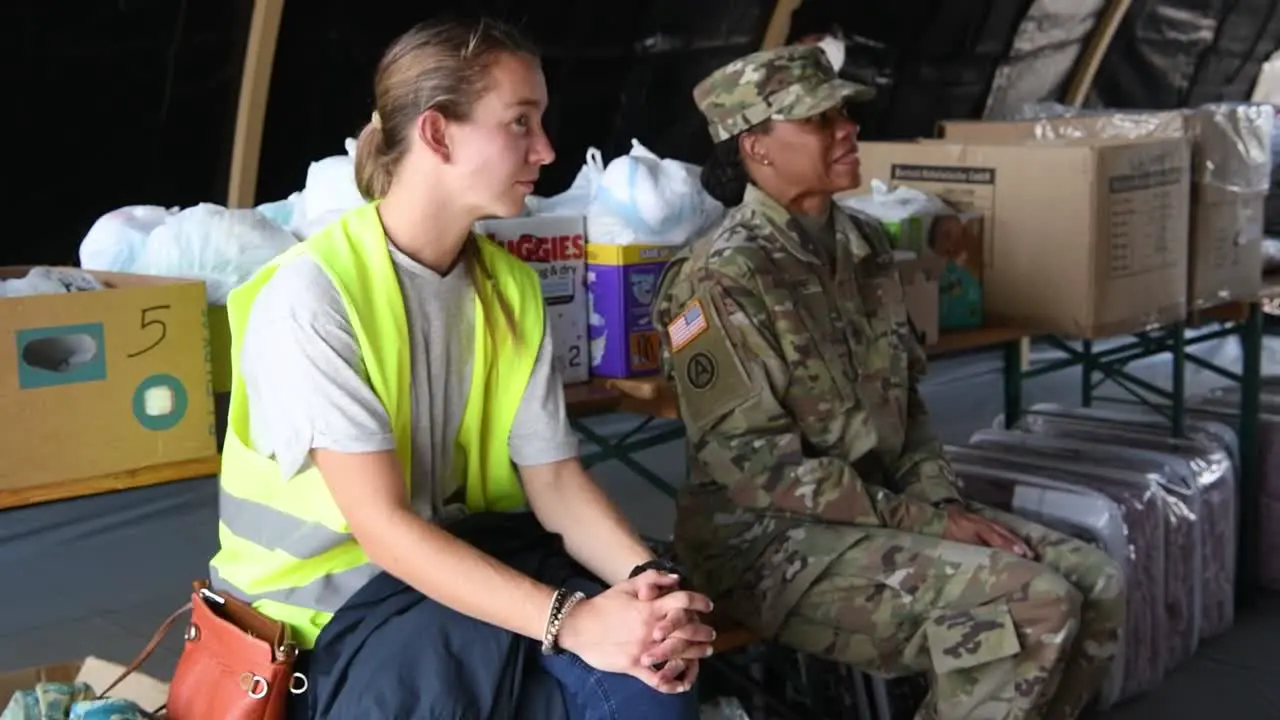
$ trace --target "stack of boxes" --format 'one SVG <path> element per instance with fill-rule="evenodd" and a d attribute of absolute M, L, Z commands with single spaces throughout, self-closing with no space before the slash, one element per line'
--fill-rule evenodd
<path fill-rule="evenodd" d="M 1088 115 L 1021 122 L 952 121 L 941 124 L 941 139 L 860 144 L 864 177 L 932 192 L 959 210 L 983 218 L 981 277 L 985 322 L 1013 325 L 1034 333 L 1051 333 L 1080 338 L 1104 338 L 1180 321 L 1191 311 L 1255 297 L 1260 289 L 1263 204 L 1269 184 L 1269 148 L 1274 112 L 1262 104 L 1216 104 L 1185 111 Z"/>
<path fill-rule="evenodd" d="M 1183 321 L 1190 311 L 1254 297 L 1260 289 L 1263 205 L 1270 180 L 1270 136 L 1275 114 L 1265 105 L 1218 104 L 1185 111 L 1087 115 L 1020 122 L 952 121 L 941 124 L 941 138 L 904 142 L 861 142 L 863 187 L 851 195 L 865 194 L 872 180 L 914 188 L 942 199 L 950 209 L 885 222 L 897 253 L 910 314 L 922 341 L 930 344 L 943 332 L 1000 324 L 1036 333 L 1099 339 Z M 652 375 L 658 371 L 658 335 L 649 313 L 661 273 L 677 246 L 616 246 L 588 242 L 583 218 L 548 216 L 487 222 L 484 228 L 539 271 L 550 308 L 559 366 L 567 382 Z"/>

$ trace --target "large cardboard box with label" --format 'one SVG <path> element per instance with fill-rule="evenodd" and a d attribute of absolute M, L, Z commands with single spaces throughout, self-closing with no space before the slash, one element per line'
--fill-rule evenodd
<path fill-rule="evenodd" d="M 202 459 L 216 455 L 205 294 L 203 282 L 100 272 L 92 273 L 106 289 L 71 293 L 0 298 L 0 407 L 8 423 L 0 438 L 0 490 L 10 491 L 137 470 L 156 465 Z M 29 268 L 3 268 L 0 278 L 24 277 Z"/>
<path fill-rule="evenodd" d="M 985 314 L 994 321 L 1016 324 L 1030 331 L 1084 338 L 1106 337 L 1181 320 L 1186 313 L 1186 290 L 1190 147 L 1185 138 L 1133 141 L 1069 141 L 1041 144 L 958 144 L 938 140 L 860 143 L 863 178 L 913 186 L 936 194 L 961 211 L 981 213 L 984 218 L 983 275 Z"/>
<path fill-rule="evenodd" d="M 940 132 L 946 140 L 970 143 L 1056 142 L 1066 139 L 1126 139 L 1190 138 L 1192 145 L 1192 185 L 1188 269 L 1188 306 L 1193 309 L 1211 307 L 1228 301 L 1253 299 L 1261 291 L 1264 205 L 1270 182 L 1268 146 L 1274 109 L 1225 102 L 1187 110 L 1085 114 L 1077 116 L 1019 121 L 950 120 L 940 124 Z"/>
<path fill-rule="evenodd" d="M 554 363 L 567 384 L 589 381 L 590 359 L 588 348 L 588 305 L 586 287 L 585 254 L 586 234 L 584 217 L 547 215 L 522 218 L 488 220 L 477 223 L 477 231 L 487 234 L 505 246 L 509 252 L 529 264 L 540 277 L 554 349 Z"/>

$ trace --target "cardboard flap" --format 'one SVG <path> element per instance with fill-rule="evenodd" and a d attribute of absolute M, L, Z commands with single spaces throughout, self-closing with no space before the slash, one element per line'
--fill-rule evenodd
<path fill-rule="evenodd" d="M 152 711 L 166 704 L 169 685 L 139 671 L 128 676 L 113 689 L 109 696 L 114 698 L 132 701 L 144 710 Z M 105 689 L 123 673 L 125 667 L 109 661 L 89 656 L 84 661 L 75 679 L 79 682 L 85 682 L 99 692 Z"/>
<path fill-rule="evenodd" d="M 901 281 L 905 289 L 922 282 L 936 282 L 946 268 L 946 259 L 932 252 L 925 251 L 915 257 L 895 260 L 895 266 L 898 270 Z"/>
<path fill-rule="evenodd" d="M 71 682 L 75 680 L 81 664 L 77 662 L 71 662 L 31 668 L 5 673 L 0 673 L 0 711 L 6 706 L 14 694 L 20 691 L 30 689 L 42 682 Z"/>

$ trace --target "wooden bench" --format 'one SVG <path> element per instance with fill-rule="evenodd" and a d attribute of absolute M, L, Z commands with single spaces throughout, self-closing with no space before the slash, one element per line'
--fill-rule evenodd
<path fill-rule="evenodd" d="M 738 650 L 763 641 L 754 631 L 734 621 L 726 618 L 713 618 L 711 624 L 716 633 L 716 637 L 712 644 L 716 654 Z"/>

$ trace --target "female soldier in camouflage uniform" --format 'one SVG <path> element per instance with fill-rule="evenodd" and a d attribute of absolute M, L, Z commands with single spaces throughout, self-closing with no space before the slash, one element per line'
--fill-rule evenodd
<path fill-rule="evenodd" d="M 693 92 L 718 146 L 703 175 L 704 187 L 731 208 L 721 225 L 682 252 L 665 273 L 653 311 L 655 326 L 663 329 L 664 370 L 676 389 L 690 444 L 691 482 L 680 498 L 676 534 L 677 551 L 696 581 L 735 619 L 781 643 L 884 675 L 930 672 L 933 687 L 920 718 L 1074 719 L 1103 682 L 1117 647 L 1125 606 L 1122 572 L 1105 554 L 1089 545 L 1015 517 L 961 501 L 916 387 L 925 358 L 911 330 L 887 242 L 876 222 L 847 214 L 832 203 L 831 195 L 860 185 L 854 125 L 843 113 L 843 102 L 867 97 L 871 90 L 839 79 L 817 46 L 798 46 L 752 54 L 711 73 Z"/>

